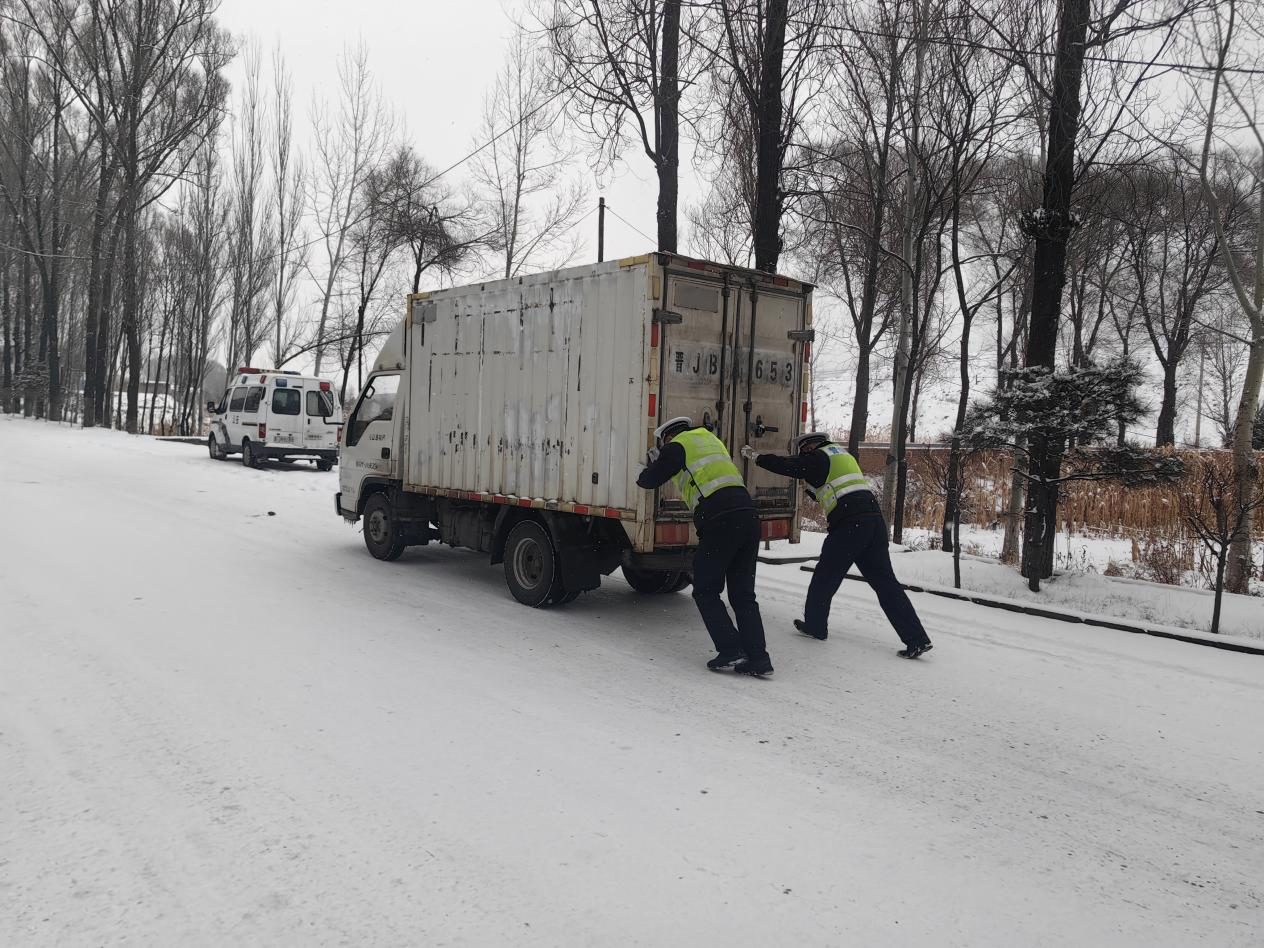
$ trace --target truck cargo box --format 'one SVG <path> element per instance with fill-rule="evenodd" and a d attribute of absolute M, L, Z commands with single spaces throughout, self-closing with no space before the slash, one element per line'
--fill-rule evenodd
<path fill-rule="evenodd" d="M 788 278 L 661 253 L 618 260 L 409 296 L 405 319 L 381 350 L 365 390 L 397 388 L 388 425 L 375 430 L 373 451 L 345 452 L 341 512 L 355 516 L 365 502 L 362 481 L 395 485 L 405 494 L 618 521 L 629 553 L 642 556 L 666 550 L 686 550 L 696 543 L 690 513 L 671 485 L 652 493 L 637 488 L 636 480 L 659 423 L 682 414 L 714 430 L 728 446 L 756 500 L 765 537 L 798 539 L 797 494 L 793 481 L 764 472 L 739 454 L 745 443 L 760 451 L 786 452 L 801 429 L 811 333 L 811 286 Z M 495 525 L 467 529 L 459 545 L 496 546 Z M 360 437 L 354 416 L 350 437 Z"/>

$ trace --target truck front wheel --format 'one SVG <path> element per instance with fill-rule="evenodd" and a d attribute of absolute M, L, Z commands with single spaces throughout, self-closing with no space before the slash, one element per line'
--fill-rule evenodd
<path fill-rule="evenodd" d="M 366 548 L 375 558 L 386 561 L 393 561 L 399 558 L 405 547 L 403 532 L 394 514 L 393 506 L 388 496 L 383 492 L 373 494 L 366 502 L 363 515 L 364 521 L 363 531 Z"/>
<path fill-rule="evenodd" d="M 538 607 L 548 604 L 553 597 L 555 580 L 559 578 L 556 553 L 549 533 L 545 527 L 536 521 L 527 520 L 515 525 L 507 537 L 504 556 L 504 568 L 506 581 L 511 593 L 518 602 L 531 607 Z"/>

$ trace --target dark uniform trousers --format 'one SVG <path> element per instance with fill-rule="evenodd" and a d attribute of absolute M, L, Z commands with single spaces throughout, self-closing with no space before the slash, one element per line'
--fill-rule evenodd
<path fill-rule="evenodd" d="M 886 526 L 876 501 L 869 494 L 869 500 L 847 505 L 861 508 L 829 529 L 807 593 L 804 622 L 807 630 L 815 634 L 827 633 L 831 602 L 853 563 L 872 587 L 886 616 L 905 646 L 920 645 L 930 641 L 905 591 L 895 576 L 890 559 Z"/>
<path fill-rule="evenodd" d="M 755 510 L 739 509 L 708 518 L 699 527 L 699 544 L 693 560 L 693 597 L 717 651 L 722 654 L 732 654 L 740 648 L 752 661 L 768 658 L 762 620 L 755 594 L 755 578 L 760 535 L 759 522 Z M 725 585 L 736 622 L 736 629 L 721 598 Z"/>

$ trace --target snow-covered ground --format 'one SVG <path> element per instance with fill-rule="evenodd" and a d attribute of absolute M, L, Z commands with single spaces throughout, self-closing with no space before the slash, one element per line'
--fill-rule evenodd
<path fill-rule="evenodd" d="M 1214 594 L 1209 590 L 1174 586 L 1071 570 L 1057 571 L 1052 579 L 1043 582 L 1040 594 L 1030 592 L 1025 579 L 1012 567 L 1003 565 L 995 557 L 999 552 L 999 539 L 991 557 L 962 553 L 962 590 L 1087 615 L 1114 617 L 1164 628 L 1208 632 L 1214 605 Z M 897 576 L 904 582 L 953 588 L 953 558 L 941 550 L 918 549 L 919 531 L 907 531 L 905 540 L 913 539 L 912 548 L 892 545 L 892 560 Z M 1264 636 L 1264 598 L 1226 594 L 1222 600 L 1221 635 L 1258 643 Z M 818 553 L 824 534 L 805 532 L 798 546 L 781 542 L 773 545 L 773 557 L 806 557 Z M 1073 539 L 1099 556 L 1119 545 L 1127 555 L 1128 540 Z M 963 535 L 963 548 L 985 548 L 992 531 L 978 530 Z M 1100 631 L 1106 636 L 1118 634 L 1110 630 Z"/>
<path fill-rule="evenodd" d="M 866 585 L 847 582 L 835 603 L 836 635 L 823 644 L 787 633 L 808 577 L 795 566 L 762 567 L 758 587 L 777 673 L 767 682 L 705 672 L 709 644 L 688 596 L 638 597 L 616 578 L 564 610 L 531 612 L 510 600 L 499 571 L 472 554 L 429 546 L 380 564 L 332 511 L 335 476 L 300 467 L 255 471 L 210 461 L 198 447 L 0 419 L 0 815 L 0 944 L 9 945 L 770 945 L 1258 945 L 1264 942 L 1263 658 L 1025 617 L 915 594 L 937 649 L 922 662 L 904 663 Z"/>

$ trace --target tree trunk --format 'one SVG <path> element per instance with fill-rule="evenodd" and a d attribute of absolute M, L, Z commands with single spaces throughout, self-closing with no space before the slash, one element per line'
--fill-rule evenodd
<path fill-rule="evenodd" d="M 859 447 L 866 434 L 871 370 L 870 361 L 871 347 L 867 336 L 858 340 L 857 368 L 852 413 L 848 437 L 848 453 L 855 457 L 859 457 Z"/>
<path fill-rule="evenodd" d="M 1008 505 L 1005 517 L 1005 529 L 1000 559 L 1002 563 L 1015 564 L 1019 563 L 1019 548 L 1020 538 L 1019 523 L 1024 508 L 1025 480 L 1021 472 L 1025 461 L 1019 452 L 1015 452 L 1013 459 L 1013 470 L 1011 474 L 1011 487 Z"/>
<path fill-rule="evenodd" d="M 959 513 L 961 485 L 961 435 L 966 416 L 970 391 L 969 358 L 971 320 L 967 317 L 963 322 L 960 346 L 960 359 L 959 366 L 960 382 L 957 409 L 950 449 L 946 482 L 946 501 L 944 522 L 942 532 L 943 549 L 948 552 L 955 550 L 955 542 L 949 530 Z"/>
<path fill-rule="evenodd" d="M 1177 411 L 1177 374 L 1178 360 L 1173 352 L 1163 366 L 1162 397 L 1156 428 L 1156 447 L 1172 446 L 1175 442 L 1174 430 Z"/>
<path fill-rule="evenodd" d="M 1091 0 L 1062 0 L 1049 119 L 1048 152 L 1044 174 L 1042 211 L 1031 227 L 1035 242 L 1032 310 L 1024 365 L 1054 371 L 1069 238 L 1073 225 L 1071 213 L 1075 176 L 1076 143 L 1080 117 L 1080 94 L 1087 29 L 1091 15 Z M 1039 591 L 1039 580 L 1052 574 L 1052 539 L 1058 492 L 1055 480 L 1061 473 L 1062 445 L 1053 443 L 1039 428 L 1031 436 L 1030 473 L 1037 479 L 1030 482 L 1026 507 L 1022 569 L 1032 591 Z"/>
<path fill-rule="evenodd" d="M 140 296 L 139 279 L 136 269 L 138 263 L 139 217 L 139 204 L 136 193 L 137 182 L 133 179 L 127 182 L 127 205 L 123 223 L 125 228 L 122 267 L 123 286 L 122 299 L 122 328 L 126 343 L 128 364 L 127 383 L 127 404 L 125 426 L 129 434 L 138 434 L 139 393 L 140 377 L 143 371 L 139 325 L 140 315 Z"/>
<path fill-rule="evenodd" d="M 13 382 L 13 315 L 11 297 L 10 261 L 6 259 L 0 267 L 0 321 L 3 325 L 3 373 L 0 379 L 0 387 L 3 391 L 3 402 L 0 406 L 0 411 L 10 412 L 14 411 L 12 386 Z"/>
<path fill-rule="evenodd" d="M 1222 544 L 1218 551 L 1217 562 L 1217 567 L 1214 596 L 1213 614 L 1210 629 L 1210 634 L 1219 634 L 1223 595 L 1225 583 L 1225 575 L 1227 555 L 1227 548 Z"/>
<path fill-rule="evenodd" d="M 783 135 L 782 69 L 789 0 L 768 0 L 766 8 L 765 33 L 761 51 L 757 114 L 756 183 L 756 202 L 753 225 L 753 237 L 755 268 L 767 272 L 776 272 L 781 247 L 780 226 L 782 197 L 780 187 Z"/>
<path fill-rule="evenodd" d="M 101 280 L 96 355 L 98 365 L 95 390 L 96 424 L 110 426 L 112 381 L 114 376 L 116 348 L 114 341 L 114 330 L 111 315 L 114 298 L 114 282 L 121 225 L 119 221 L 114 220 L 104 260 L 104 267 Z"/>
<path fill-rule="evenodd" d="M 656 219 L 659 251 L 675 253 L 677 249 L 678 176 L 679 156 L 679 84 L 680 0 L 665 0 L 663 7 L 662 45 L 660 79 L 657 114 L 658 120 L 658 143 L 657 172 L 659 188 Z"/>
<path fill-rule="evenodd" d="M 1261 384 L 1264 379 L 1264 336 L 1257 336 L 1251 346 L 1236 417 L 1232 443 L 1235 491 L 1235 505 L 1246 512 L 1230 543 L 1225 586 L 1231 593 L 1248 594 L 1250 580 L 1253 574 L 1253 554 L 1251 537 L 1254 515 L 1252 500 L 1258 483 L 1259 472 L 1257 456 L 1252 444 L 1253 427 L 1260 402 Z M 1264 274 L 1256 278 L 1264 285 Z"/>
<path fill-rule="evenodd" d="M 952 536 L 954 588 L 961 589 L 960 548 L 960 509 L 958 504 L 954 510 L 952 525 Z"/>

